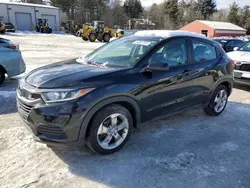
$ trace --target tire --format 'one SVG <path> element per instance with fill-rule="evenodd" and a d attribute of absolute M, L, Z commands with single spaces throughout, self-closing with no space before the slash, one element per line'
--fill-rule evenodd
<path fill-rule="evenodd" d="M 88 41 L 88 38 L 84 37 L 81 38 L 85 41 Z"/>
<path fill-rule="evenodd" d="M 228 100 L 229 92 L 226 86 L 222 85 L 221 85 L 217 87 L 217 88 L 214 92 L 211 99 L 210 100 L 209 105 L 205 108 L 203 109 L 206 114 L 210 116 L 219 116 L 224 110 L 227 105 Z M 218 95 L 223 95 L 223 99 L 218 102 L 218 100 L 217 99 L 221 97 Z M 218 103 L 222 104 L 220 106 Z M 217 107 L 222 106 L 219 108 L 217 108 Z"/>
<path fill-rule="evenodd" d="M 90 33 L 88 37 L 89 41 L 91 42 L 95 42 L 96 40 L 96 35 L 94 33 Z"/>
<path fill-rule="evenodd" d="M 104 34 L 103 39 L 104 42 L 108 43 L 109 42 L 111 37 L 110 36 L 109 34 Z"/>
<path fill-rule="evenodd" d="M 99 154 L 110 154 L 115 152 L 121 149 L 126 143 L 131 135 L 133 127 L 133 120 L 131 115 L 129 111 L 124 107 L 120 105 L 116 104 L 111 105 L 107 106 L 102 109 L 95 114 L 88 130 L 86 141 L 86 143 L 90 149 Z M 124 129 L 119 130 L 118 126 L 119 128 L 124 127 Z"/>
<path fill-rule="evenodd" d="M 5 71 L 0 68 L 0 85 L 3 84 L 3 83 L 5 79 Z"/>

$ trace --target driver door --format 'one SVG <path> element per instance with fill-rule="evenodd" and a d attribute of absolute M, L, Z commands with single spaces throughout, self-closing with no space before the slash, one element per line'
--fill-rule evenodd
<path fill-rule="evenodd" d="M 166 71 L 155 71 L 143 72 L 142 75 L 143 80 L 145 80 L 145 84 L 142 84 L 141 93 L 142 98 L 141 100 L 142 108 L 145 115 L 144 119 L 148 120 L 161 115 L 170 113 L 184 109 L 189 106 L 186 102 L 187 102 L 186 98 L 193 93 L 191 87 L 192 89 L 192 80 L 189 75 L 190 69 L 190 60 L 189 53 L 188 44 L 186 39 L 175 39 L 166 43 L 157 49 L 147 60 L 146 64 L 153 63 L 163 63 L 168 64 L 170 70 Z M 170 49 L 173 45 L 178 47 L 180 52 L 179 57 L 169 57 L 172 56 L 166 52 Z"/>

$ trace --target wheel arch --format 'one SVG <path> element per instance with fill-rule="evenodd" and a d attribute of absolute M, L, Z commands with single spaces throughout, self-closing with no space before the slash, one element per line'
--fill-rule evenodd
<path fill-rule="evenodd" d="M 136 129 L 137 127 L 141 120 L 141 113 L 140 108 L 136 100 L 128 96 L 114 96 L 116 97 L 111 97 L 103 100 L 99 102 L 92 107 L 88 110 L 84 119 L 81 125 L 79 140 L 80 139 L 85 141 L 87 134 L 88 131 L 91 124 L 91 122 L 93 118 L 96 113 L 97 112 L 108 105 L 114 104 L 118 104 L 128 109 L 131 114 L 133 118 L 133 125 Z"/>
<path fill-rule="evenodd" d="M 213 94 L 217 88 L 221 85 L 223 85 L 227 87 L 228 91 L 228 95 L 230 96 L 232 92 L 233 86 L 233 81 L 232 77 L 228 76 L 229 77 L 226 77 L 222 79 L 218 80 L 212 89 L 210 93 L 209 98 L 207 105 L 208 105 L 213 95 Z"/>
<path fill-rule="evenodd" d="M 5 70 L 4 66 L 0 65 L 0 70 L 1 70 L 5 73 L 7 73 L 6 68 Z"/>
<path fill-rule="evenodd" d="M 223 81 L 225 82 L 222 82 L 218 85 L 224 85 L 228 90 L 228 94 L 230 95 L 232 91 L 232 87 L 234 87 L 227 81 Z"/>

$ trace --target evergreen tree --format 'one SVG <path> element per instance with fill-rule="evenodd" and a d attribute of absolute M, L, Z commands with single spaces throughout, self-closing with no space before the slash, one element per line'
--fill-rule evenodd
<path fill-rule="evenodd" d="M 197 9 L 200 13 L 201 17 L 205 20 L 209 19 L 210 16 L 215 12 L 216 12 L 216 4 L 215 0 L 198 0 L 197 3 Z"/>
<path fill-rule="evenodd" d="M 250 6 L 246 5 L 247 6 L 244 6 L 241 12 L 241 14 L 240 25 L 249 31 L 250 29 Z"/>
<path fill-rule="evenodd" d="M 181 18 L 181 14 L 179 9 L 178 0 L 169 0 L 165 2 L 165 12 L 168 17 L 170 22 L 172 26 L 171 30 L 172 29 L 177 29 L 180 25 Z"/>
<path fill-rule="evenodd" d="M 228 17 L 228 19 L 231 23 L 239 25 L 240 17 L 239 13 L 240 9 L 239 5 L 235 2 L 231 5 L 230 4 L 230 9 Z"/>
<path fill-rule="evenodd" d="M 140 17 L 143 12 L 143 8 L 140 0 L 125 0 L 124 4 L 124 8 L 125 12 L 130 19 L 136 19 L 140 18 Z"/>

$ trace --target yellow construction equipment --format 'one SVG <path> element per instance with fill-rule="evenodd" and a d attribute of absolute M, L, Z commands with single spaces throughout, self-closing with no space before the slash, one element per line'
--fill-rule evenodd
<path fill-rule="evenodd" d="M 116 32 L 116 36 L 117 38 L 121 38 L 125 36 L 124 30 L 120 29 L 119 28 Z"/>
<path fill-rule="evenodd" d="M 96 39 L 101 42 L 109 42 L 111 38 L 116 37 L 120 38 L 124 36 L 124 33 L 121 29 L 118 34 L 115 30 L 111 28 L 105 27 L 105 22 L 103 21 L 94 21 L 93 24 L 83 24 L 83 27 L 82 38 L 84 41 L 88 41 L 88 40 L 95 43 Z"/>
<path fill-rule="evenodd" d="M 77 36 L 77 32 L 81 29 L 81 26 L 76 24 L 75 23 L 73 20 L 67 20 L 69 21 L 65 22 L 65 26 L 64 26 L 66 34 L 67 33 L 69 33 Z"/>
<path fill-rule="evenodd" d="M 0 34 L 4 34 L 5 32 L 5 24 L 0 21 Z"/>

